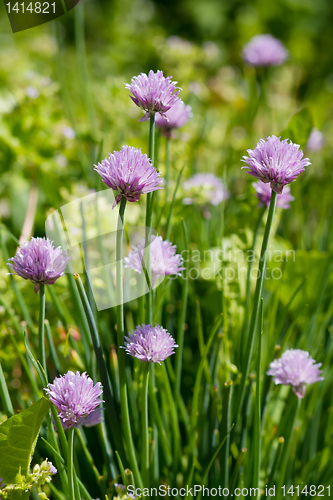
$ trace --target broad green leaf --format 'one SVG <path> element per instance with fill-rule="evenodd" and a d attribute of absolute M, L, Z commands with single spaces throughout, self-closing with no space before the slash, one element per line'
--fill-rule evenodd
<path fill-rule="evenodd" d="M 43 397 L 27 409 L 11 417 L 0 426 L 0 466 L 1 476 L 5 484 L 14 484 L 16 476 L 21 468 L 21 475 L 27 475 L 41 426 L 44 418 L 51 405 L 50 401 L 47 398 Z"/>
<path fill-rule="evenodd" d="M 286 129 L 281 134 L 282 139 L 290 139 L 294 143 L 298 144 L 303 148 L 306 144 L 310 134 L 313 127 L 313 121 L 311 113 L 309 108 L 305 107 L 294 115 L 291 119 Z"/>

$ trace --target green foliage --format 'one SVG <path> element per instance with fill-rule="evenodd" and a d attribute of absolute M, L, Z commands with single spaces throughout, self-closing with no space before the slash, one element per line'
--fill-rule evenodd
<path fill-rule="evenodd" d="M 294 115 L 291 119 L 285 131 L 281 135 L 281 139 L 290 139 L 294 143 L 299 144 L 302 149 L 305 146 L 307 142 L 313 127 L 313 120 L 311 112 L 309 108 L 305 107 Z"/>
<path fill-rule="evenodd" d="M 27 409 L 11 417 L 0 426 L 0 465 L 1 475 L 5 484 L 10 484 L 15 483 L 18 474 L 24 476 L 28 475 L 31 462 L 41 426 L 45 416 L 51 405 L 48 399 L 43 397 Z"/>

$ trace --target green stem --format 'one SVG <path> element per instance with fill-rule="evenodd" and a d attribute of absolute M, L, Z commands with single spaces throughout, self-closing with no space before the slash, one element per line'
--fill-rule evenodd
<path fill-rule="evenodd" d="M 150 363 L 144 363 L 143 369 L 142 390 L 141 394 L 142 410 L 142 439 L 141 462 L 141 469 L 143 482 L 145 487 L 149 488 L 149 442 L 148 419 L 148 387 L 149 377 Z"/>
<path fill-rule="evenodd" d="M 78 436 L 82 449 L 87 461 L 89 464 L 92 470 L 94 475 L 98 485 L 99 484 L 100 484 L 102 477 L 94 463 L 94 461 L 88 449 L 85 441 L 85 437 L 82 429 L 78 428 L 76 432 Z"/>
<path fill-rule="evenodd" d="M 276 205 L 277 193 L 272 190 L 271 200 L 263 240 L 259 264 L 257 280 L 255 292 L 253 309 L 247 344 L 246 355 L 244 361 L 244 367 L 238 392 L 238 396 L 234 413 L 236 421 L 239 418 L 245 394 L 246 384 L 249 372 L 253 349 L 258 315 L 259 314 L 260 300 L 262 293 L 266 264 L 267 252 L 270 234 Z"/>
<path fill-rule="evenodd" d="M 76 52 L 79 74 L 79 81 L 81 88 L 82 97 L 89 122 L 90 130 L 94 130 L 94 113 L 89 91 L 88 84 L 89 80 L 88 75 L 88 68 L 86 55 L 85 34 L 85 24 L 84 5 L 82 2 L 76 6 L 74 13 L 75 29 Z"/>
<path fill-rule="evenodd" d="M 178 189 L 182 175 L 183 171 L 184 171 L 185 165 L 184 165 L 179 174 L 177 180 L 176 186 L 174 191 L 173 196 L 168 215 L 167 219 L 166 228 L 166 239 L 170 239 L 171 229 L 171 225 L 174 208 Z"/>
<path fill-rule="evenodd" d="M 263 322 L 263 299 L 261 299 L 260 310 L 260 323 L 258 344 L 257 371 L 256 387 L 255 410 L 255 418 L 254 423 L 255 427 L 254 438 L 255 439 L 254 446 L 254 470 L 253 475 L 254 485 L 253 483 L 254 488 L 259 489 L 260 474 L 261 452 L 261 348 L 262 344 Z"/>
<path fill-rule="evenodd" d="M 5 412 L 8 418 L 13 415 L 14 415 L 14 411 L 13 407 L 9 393 L 6 382 L 1 365 L 1 361 L 0 364 L 0 398 L 2 402 Z"/>
<path fill-rule="evenodd" d="M 278 496 L 281 491 L 281 488 L 284 483 L 286 471 L 290 454 L 293 437 L 294 429 L 297 422 L 301 401 L 302 400 L 298 398 L 294 409 L 292 419 L 290 419 L 287 428 L 283 453 L 279 470 L 279 476 L 277 484 L 277 488 Z"/>
<path fill-rule="evenodd" d="M 247 452 L 247 448 L 242 448 L 237 459 L 232 476 L 231 477 L 229 491 L 233 492 L 236 486 L 239 472 L 244 458 L 245 453 Z"/>
<path fill-rule="evenodd" d="M 231 406 L 233 383 L 231 379 L 224 384 L 223 398 L 222 403 L 222 415 L 220 436 L 228 436 L 221 450 L 221 486 L 228 489 L 229 481 L 229 465 L 230 443 L 230 435 L 227 433 L 231 426 L 230 422 Z"/>
<path fill-rule="evenodd" d="M 170 449 L 170 446 L 161 415 L 160 409 L 157 400 L 154 385 L 153 387 L 152 376 L 149 379 L 149 397 L 151 414 L 154 422 L 158 430 L 158 434 L 164 454 L 165 459 L 168 466 L 170 466 L 173 460 Z"/>
<path fill-rule="evenodd" d="M 166 368 L 165 363 L 162 363 L 161 366 L 162 384 L 165 389 L 168 402 L 168 408 L 170 412 L 171 416 L 171 424 L 173 436 L 173 469 L 176 474 L 178 471 L 178 464 L 181 457 L 181 436 L 179 426 L 178 416 L 175 401 L 171 389 L 169 379 Z"/>
<path fill-rule="evenodd" d="M 75 500 L 74 488 L 73 471 L 73 459 L 74 437 L 74 427 L 72 427 L 68 432 L 68 438 L 67 459 L 67 472 L 68 476 L 69 494 L 69 500 Z"/>
<path fill-rule="evenodd" d="M 146 248 L 149 249 L 145 252 L 146 254 L 146 264 L 147 274 L 150 280 L 151 273 L 150 270 L 150 247 L 152 219 L 153 210 L 154 192 L 152 192 L 147 194 L 146 219 Z M 155 158 L 154 151 L 155 153 L 155 115 L 153 112 L 150 116 L 149 143 L 149 157 L 153 166 L 154 166 Z M 150 286 L 150 289 L 147 295 L 146 304 L 146 323 L 151 324 L 153 320 L 152 315 L 152 291 Z"/>
<path fill-rule="evenodd" d="M 166 140 L 165 160 L 165 166 L 166 170 L 165 177 L 165 201 L 167 204 L 168 196 L 169 179 L 170 163 L 170 137 L 167 137 Z"/>
<path fill-rule="evenodd" d="M 125 455 L 121 437 L 120 426 L 113 400 L 112 388 L 107 370 L 104 356 L 100 341 L 98 332 L 85 290 L 79 275 L 77 273 L 74 277 L 83 305 L 90 329 L 94 351 L 95 353 L 98 369 L 103 387 L 103 391 L 104 395 L 106 408 L 111 428 L 113 438 L 120 454 L 124 457 Z"/>
<path fill-rule="evenodd" d="M 269 490 L 274 484 L 274 478 L 276 474 L 279 469 L 281 459 L 284 446 L 284 437 L 279 437 L 278 442 L 278 444 L 273 463 L 269 477 L 267 483 L 267 490 Z"/>
<path fill-rule="evenodd" d="M 116 278 L 117 300 L 118 304 L 117 309 L 117 329 L 118 351 L 119 375 L 119 385 L 122 427 L 123 433 L 127 449 L 128 458 L 136 481 L 139 487 L 143 487 L 141 476 L 139 470 L 133 441 L 129 414 L 127 392 L 125 360 L 125 352 L 123 348 L 124 344 L 124 319 L 123 296 L 123 231 L 124 215 L 126 204 L 126 198 L 122 197 L 119 210 L 119 215 L 117 232 L 116 255 Z"/>
<path fill-rule="evenodd" d="M 246 299 L 245 306 L 244 323 L 243 336 L 243 340 L 242 344 L 243 348 L 246 347 L 246 342 L 244 342 L 244 339 L 247 339 L 249 324 L 250 296 L 251 298 L 251 275 L 253 260 L 252 262 L 252 258 L 249 262 L 247 273 L 246 290 Z M 252 246 L 251 251 L 251 256 L 255 255 L 254 254 L 257 239 L 263 218 L 264 214 L 266 210 L 266 206 L 261 210 L 254 233 Z M 246 353 L 241 353 L 243 359 Z"/>
<path fill-rule="evenodd" d="M 45 284 L 40 284 L 40 299 L 39 322 L 39 340 L 38 349 L 39 359 L 43 368 L 46 374 L 46 368 L 45 345 L 44 325 L 45 317 Z"/>
<path fill-rule="evenodd" d="M 182 307 L 179 319 L 178 327 L 177 340 L 179 346 L 176 352 L 175 366 L 176 380 L 174 389 L 174 393 L 176 398 L 177 404 L 180 395 L 181 377 L 183 356 L 184 338 L 184 326 L 186 317 L 186 313 L 188 293 L 188 280 L 189 260 L 188 258 L 185 264 L 185 275 L 182 292 Z M 183 231 L 185 243 L 185 250 L 188 256 L 189 254 L 189 243 L 187 229 L 183 219 Z"/>
<path fill-rule="evenodd" d="M 61 370 L 56 349 L 53 342 L 52 334 L 49 322 L 47 319 L 44 322 L 46 333 L 50 351 L 50 353 L 57 375 L 61 374 Z"/>

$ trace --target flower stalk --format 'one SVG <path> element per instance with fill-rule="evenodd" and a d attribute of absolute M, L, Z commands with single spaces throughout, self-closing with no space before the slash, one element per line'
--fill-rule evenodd
<path fill-rule="evenodd" d="M 68 432 L 68 438 L 67 459 L 67 470 L 68 476 L 69 496 L 69 500 L 75 500 L 74 484 L 73 473 L 73 459 L 74 437 L 74 427 L 72 427 Z"/>
<path fill-rule="evenodd" d="M 256 285 L 253 309 L 250 326 L 244 362 L 244 366 L 234 412 L 236 421 L 240 417 L 240 412 L 244 400 L 246 384 L 249 372 L 255 338 L 256 329 L 260 305 L 260 300 L 262 293 L 264 278 L 266 268 L 267 250 L 275 211 L 276 205 L 277 195 L 276 191 L 272 191 L 271 201 L 268 214 L 261 251 Z"/>
<path fill-rule="evenodd" d="M 142 413 L 142 440 L 141 463 L 141 467 L 142 479 L 145 487 L 149 487 L 149 440 L 148 417 L 148 395 L 150 363 L 148 362 L 143 364 L 142 391 L 141 391 Z"/>
<path fill-rule="evenodd" d="M 45 317 L 45 285 L 40 283 L 40 301 L 39 318 L 38 345 L 38 349 L 39 359 L 44 370 L 47 374 L 46 368 L 45 345 L 44 325 Z"/>
<path fill-rule="evenodd" d="M 124 215 L 126 204 L 126 198 L 122 197 L 120 204 L 119 213 L 117 233 L 116 252 L 116 285 L 118 306 L 117 307 L 117 329 L 118 351 L 119 373 L 119 385 L 122 427 L 129 460 L 136 482 L 139 487 L 143 487 L 141 476 L 139 470 L 133 441 L 129 414 L 126 377 L 125 358 L 125 351 L 121 348 L 124 344 L 124 329 L 123 290 L 123 260 L 122 256 L 123 250 L 123 231 Z"/>

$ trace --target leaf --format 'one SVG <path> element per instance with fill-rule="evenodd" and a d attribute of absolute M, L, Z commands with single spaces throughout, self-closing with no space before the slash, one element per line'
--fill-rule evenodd
<path fill-rule="evenodd" d="M 43 397 L 27 409 L 11 417 L 0 426 L 0 469 L 3 482 L 8 485 L 15 483 L 15 479 L 21 468 L 21 474 L 25 476 L 28 474 L 30 465 L 40 429 L 44 418 L 51 405 L 50 401 L 47 398 Z"/>
<path fill-rule="evenodd" d="M 306 144 L 310 134 L 313 127 L 313 121 L 311 113 L 308 107 L 305 107 L 293 116 L 290 121 L 286 129 L 282 132 L 281 137 L 283 139 L 290 139 L 294 143 L 298 144 L 303 148 Z"/>

